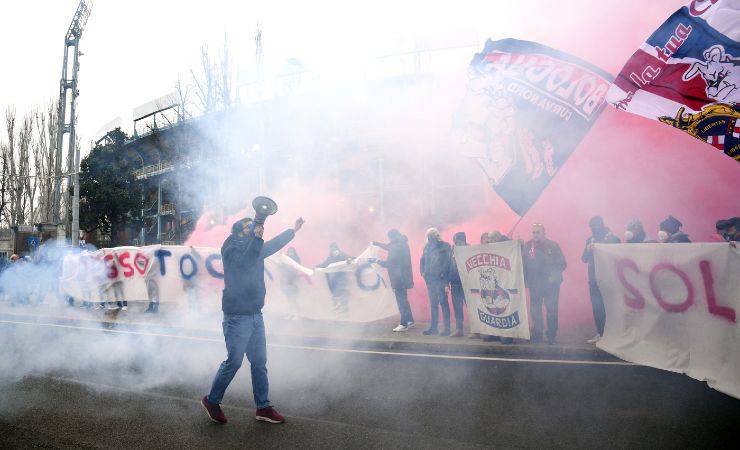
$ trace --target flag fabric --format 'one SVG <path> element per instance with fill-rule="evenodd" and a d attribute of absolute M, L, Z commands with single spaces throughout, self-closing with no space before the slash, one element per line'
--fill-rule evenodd
<path fill-rule="evenodd" d="M 82 301 L 95 302 L 113 302 L 117 301 L 167 303 L 173 307 L 187 310 L 216 313 L 221 309 L 221 295 L 224 285 L 223 265 L 219 248 L 153 245 L 142 247 L 124 247 L 106 248 L 91 252 L 70 253 L 64 257 L 59 286 L 65 294 Z M 379 247 L 371 246 L 350 262 L 337 263 L 321 269 L 311 269 L 302 266 L 284 254 L 278 253 L 265 259 L 265 273 L 266 295 L 264 313 L 269 314 L 296 316 L 309 319 L 354 322 L 368 322 L 398 316 L 398 309 L 386 270 L 373 262 L 378 257 Z M 345 295 L 341 305 L 328 284 L 327 273 L 344 272 L 346 278 Z M 34 279 L 38 279 L 38 274 L 32 273 Z"/>
<path fill-rule="evenodd" d="M 740 96 L 740 12 L 740 0 L 694 0 L 674 13 L 638 49 L 627 62 L 609 90 L 607 100 L 616 108 L 659 121 L 677 128 L 709 144 L 740 162 L 740 134 L 737 127 L 740 110 L 737 103 Z"/>
<path fill-rule="evenodd" d="M 482 334 L 525 339 L 530 339 L 529 324 L 522 262 L 521 245 L 516 241 L 507 241 L 493 244 L 462 246 L 454 247 L 454 258 L 463 288 L 467 305 L 471 332 Z"/>
<path fill-rule="evenodd" d="M 738 322 L 740 311 L 740 251 L 725 243 L 644 244 L 596 244 L 594 249 L 596 279 L 606 310 L 606 323 L 603 336 L 597 343 L 598 347 L 624 360 L 648 366 L 685 374 L 698 380 L 705 381 L 713 388 L 740 399 L 740 336 Z"/>
<path fill-rule="evenodd" d="M 455 119 L 455 128 L 461 136 L 463 155 L 472 158 L 484 172 L 496 193 L 519 215 L 524 215 L 563 165 L 601 113 L 612 78 L 609 74 L 594 66 L 573 56 L 534 42 L 510 39 L 487 41 L 483 51 L 475 56 L 470 65 L 467 90 Z"/>

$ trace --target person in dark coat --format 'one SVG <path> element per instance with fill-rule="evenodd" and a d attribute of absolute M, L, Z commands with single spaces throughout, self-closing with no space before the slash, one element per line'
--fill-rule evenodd
<path fill-rule="evenodd" d="M 410 251 L 407 237 L 394 228 L 388 232 L 389 243 L 372 242 L 373 244 L 387 251 L 388 255 L 386 260 L 375 260 L 379 265 L 387 269 L 391 286 L 394 292 L 398 307 L 401 319 L 399 325 L 392 330 L 395 332 L 403 332 L 414 326 L 414 321 L 408 300 L 408 290 L 414 287 Z"/>
<path fill-rule="evenodd" d="M 682 223 L 673 216 L 669 215 L 670 216 L 659 224 L 658 241 L 662 243 L 689 243 L 691 242 L 687 234 L 683 233 L 681 230 Z"/>
<path fill-rule="evenodd" d="M 465 232 L 457 232 L 453 237 L 453 246 L 451 251 L 450 272 L 450 286 L 452 303 L 456 324 L 456 332 L 451 336 L 456 337 L 460 337 L 464 336 L 463 331 L 465 296 L 460 275 L 454 257 L 455 248 L 459 246 L 467 246 L 466 236 Z"/>
<path fill-rule="evenodd" d="M 640 220 L 635 219 L 627 225 L 627 228 L 625 232 L 625 243 L 647 243 L 647 237 L 642 224 Z"/>
<path fill-rule="evenodd" d="M 256 419 L 273 423 L 282 423 L 285 419 L 271 407 L 268 394 L 267 362 L 265 328 L 261 311 L 264 304 L 266 289 L 264 281 L 264 259 L 277 252 L 295 237 L 295 233 L 303 226 L 303 218 L 296 220 L 294 228 L 283 232 L 268 242 L 263 241 L 263 225 L 258 224 L 250 218 L 244 218 L 234 224 L 230 235 L 223 244 L 221 251 L 224 273 L 224 288 L 222 297 L 223 329 L 228 357 L 221 364 L 215 377 L 209 394 L 202 399 L 201 403 L 212 420 L 219 423 L 226 423 L 227 419 L 219 406 L 226 390 L 242 363 L 245 353 L 250 363 L 253 394 L 256 407 Z"/>
<path fill-rule="evenodd" d="M 603 219 L 599 216 L 595 216 L 590 219 L 589 224 L 592 235 L 587 239 L 585 248 L 582 255 L 582 261 L 588 264 L 588 277 L 589 289 L 597 335 L 587 341 L 590 343 L 596 343 L 603 335 L 606 317 L 605 306 L 604 307 L 603 297 L 597 284 L 595 273 L 595 263 L 593 253 L 594 244 L 599 243 L 621 243 L 620 239 L 610 232 L 609 228 L 605 226 Z"/>
<path fill-rule="evenodd" d="M 450 276 L 451 246 L 442 240 L 438 230 L 434 228 L 429 228 L 426 233 L 428 241 L 424 248 L 420 263 L 420 271 L 427 285 L 431 311 L 431 324 L 429 329 L 424 331 L 423 335 L 438 335 L 439 306 L 442 310 L 445 330 L 440 335 L 445 336 L 450 336 L 450 312 L 448 299 Z"/>
<path fill-rule="evenodd" d="M 558 305 L 560 286 L 563 280 L 563 273 L 567 266 L 564 256 L 558 244 L 546 238 L 546 232 L 543 224 L 534 224 L 532 228 L 532 239 L 524 244 L 523 252 L 523 259 L 525 283 L 530 292 L 530 312 L 533 322 L 532 342 L 541 341 L 543 332 L 542 305 L 546 307 L 547 329 L 546 336 L 549 344 L 555 344 L 558 327 Z"/>
<path fill-rule="evenodd" d="M 734 217 L 724 220 L 720 220 L 716 222 L 716 230 L 717 234 L 721 236 L 724 241 L 729 242 L 735 242 L 740 241 L 740 217 Z"/>
<path fill-rule="evenodd" d="M 349 280 L 347 272 L 341 271 L 327 273 L 326 277 L 329 288 L 332 295 L 332 300 L 334 304 L 334 310 L 340 314 L 346 314 L 348 311 L 349 289 Z M 337 243 L 334 242 L 330 244 L 330 253 L 324 261 L 315 267 L 321 268 L 325 268 L 332 264 L 343 261 L 348 262 L 352 260 L 352 257 L 341 251 Z"/>

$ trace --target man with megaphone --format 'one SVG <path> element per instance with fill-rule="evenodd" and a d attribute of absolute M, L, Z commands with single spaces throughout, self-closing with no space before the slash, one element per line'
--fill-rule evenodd
<path fill-rule="evenodd" d="M 213 422 L 224 424 L 228 421 L 220 407 L 225 391 L 243 362 L 244 354 L 250 362 L 253 393 L 256 409 L 255 419 L 271 423 L 282 423 L 286 420 L 271 406 L 268 396 L 268 381 L 266 365 L 266 340 L 262 312 L 266 291 L 264 280 L 264 259 L 277 252 L 291 241 L 304 222 L 302 218 L 297 219 L 293 228 L 285 231 L 269 241 L 263 242 L 264 224 L 267 216 L 277 213 L 277 203 L 266 197 L 256 197 L 252 204 L 256 213 L 254 219 L 247 217 L 233 224 L 230 236 L 225 241 L 221 250 L 224 272 L 224 287 L 222 299 L 223 329 L 228 357 L 220 365 L 209 394 L 200 401 Z"/>

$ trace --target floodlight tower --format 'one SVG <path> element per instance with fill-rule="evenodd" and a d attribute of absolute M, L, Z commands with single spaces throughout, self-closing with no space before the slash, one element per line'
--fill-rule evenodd
<path fill-rule="evenodd" d="M 78 180 L 79 150 L 76 145 L 75 139 L 76 107 L 76 99 L 79 94 L 78 87 L 79 53 L 79 42 L 85 25 L 91 12 L 92 0 L 80 0 L 78 6 L 65 36 L 64 45 L 64 53 L 58 110 L 58 127 L 55 167 L 54 188 L 53 195 L 54 219 L 57 224 L 61 221 L 62 177 L 62 159 L 65 154 L 65 135 L 68 135 L 66 156 L 67 164 L 67 176 L 71 175 L 76 196 L 73 201 L 73 217 L 70 237 L 75 245 L 79 236 L 79 191 Z M 69 221 L 68 212 L 65 207 L 64 219 L 68 229 Z"/>

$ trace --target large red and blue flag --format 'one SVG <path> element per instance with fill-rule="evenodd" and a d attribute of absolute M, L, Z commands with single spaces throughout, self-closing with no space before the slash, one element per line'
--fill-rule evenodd
<path fill-rule="evenodd" d="M 608 102 L 619 109 L 663 122 L 686 132 L 696 138 L 705 142 L 740 162 L 740 111 L 738 100 L 740 96 L 740 45 L 737 40 L 740 33 L 740 0 L 692 0 L 666 20 L 629 59 L 615 80 L 607 95 Z"/>
<path fill-rule="evenodd" d="M 524 216 L 581 141 L 598 117 L 606 104 L 605 97 L 613 77 L 595 66 L 574 56 L 534 42 L 511 39 L 495 41 L 488 40 L 481 53 L 475 55 L 470 65 L 467 91 L 456 117 L 456 128 L 462 135 L 462 153 L 477 162 L 487 177 L 494 191 L 518 214 Z"/>

